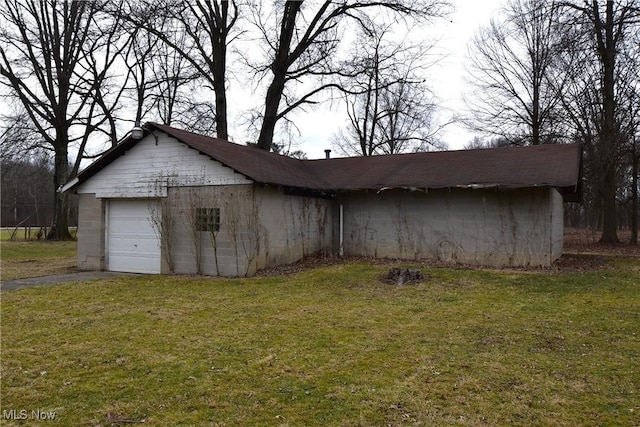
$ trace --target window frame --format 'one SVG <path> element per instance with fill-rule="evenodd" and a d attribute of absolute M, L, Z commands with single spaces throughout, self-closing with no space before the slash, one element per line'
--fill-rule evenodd
<path fill-rule="evenodd" d="M 220 232 L 220 217 L 221 215 L 220 208 L 214 207 L 201 207 L 195 209 L 195 222 L 196 230 L 202 232 Z"/>

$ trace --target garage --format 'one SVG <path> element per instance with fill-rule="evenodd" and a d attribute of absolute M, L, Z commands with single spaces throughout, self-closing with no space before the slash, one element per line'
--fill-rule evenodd
<path fill-rule="evenodd" d="M 155 274 L 161 274 L 161 255 L 160 236 L 154 226 L 152 219 L 159 208 L 157 200 L 109 200 L 107 210 L 106 247 L 107 259 L 107 270 L 112 271 Z"/>
<path fill-rule="evenodd" d="M 496 266 L 550 266 L 562 253 L 563 202 L 580 202 L 582 147 L 578 144 L 545 144 L 538 146 L 309 160 L 296 159 L 167 126 L 147 123 L 141 140 L 129 136 L 62 187 L 61 191 L 79 194 L 78 269 L 102 269 L 151 273 L 212 274 L 235 276 L 254 274 L 258 270 L 296 261 L 316 252 L 383 258 L 434 259 L 457 263 Z M 167 209 L 165 227 L 153 227 L 148 201 Z"/>

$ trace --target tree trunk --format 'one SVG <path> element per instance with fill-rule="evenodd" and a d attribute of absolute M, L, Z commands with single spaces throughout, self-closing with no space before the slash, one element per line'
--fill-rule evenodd
<path fill-rule="evenodd" d="M 225 85 L 225 81 L 224 76 L 215 80 L 214 90 L 216 98 L 215 106 L 216 110 L 216 136 L 221 139 L 229 140 L 227 118 L 227 103 Z"/>
<path fill-rule="evenodd" d="M 284 89 L 285 83 L 284 74 L 281 76 L 274 76 L 274 79 L 271 85 L 269 86 L 265 100 L 265 111 L 263 120 L 257 144 L 257 148 L 269 151 L 271 149 L 275 131 L 275 127 L 278 119 L 277 116 L 280 100 Z"/>
<path fill-rule="evenodd" d="M 615 62 L 616 48 L 614 37 L 613 1 L 607 1 L 605 23 L 601 21 L 597 11 L 598 6 L 596 0 L 593 3 L 598 39 L 598 49 L 603 68 L 602 97 L 604 116 L 604 120 L 599 150 L 600 156 L 603 166 L 603 186 L 602 191 L 603 201 L 603 231 L 600 243 L 618 243 L 617 228 L 616 203 L 616 157 L 618 141 L 615 113 L 616 109 L 615 92 Z"/>
<path fill-rule="evenodd" d="M 602 243 L 618 243 L 619 241 L 617 234 L 616 196 L 616 177 L 615 164 L 612 168 L 609 163 L 606 168 L 602 182 L 602 193 L 603 197 L 602 204 L 602 235 L 600 241 Z"/>
<path fill-rule="evenodd" d="M 540 80 L 538 76 L 540 72 L 540 64 L 534 58 L 533 73 L 533 88 L 532 111 L 531 117 L 532 129 L 532 145 L 540 145 L 541 141 L 541 136 L 540 136 L 542 124 L 540 117 Z"/>
<path fill-rule="evenodd" d="M 68 224 L 69 214 L 69 206 L 68 195 L 58 191 L 59 188 L 66 183 L 69 177 L 68 148 L 66 133 L 60 132 L 57 137 L 55 143 L 55 164 L 54 179 L 55 203 L 53 220 L 49 234 L 47 235 L 47 239 L 52 240 L 71 240 L 72 236 L 69 232 Z"/>
<path fill-rule="evenodd" d="M 632 143 L 632 202 L 631 216 L 632 214 L 631 223 L 631 238 L 630 243 L 633 245 L 638 245 L 638 175 L 639 159 L 640 157 L 636 150 L 636 142 L 635 139 Z"/>
<path fill-rule="evenodd" d="M 228 127 L 226 87 L 226 60 L 227 38 L 228 30 L 227 26 L 228 8 L 229 6 L 227 2 L 222 2 L 222 9 L 219 16 L 213 14 L 216 22 L 217 31 L 212 31 L 211 37 L 214 54 L 212 58 L 213 89 L 215 94 L 216 124 L 216 133 L 217 137 L 225 140 L 229 140 Z"/>
<path fill-rule="evenodd" d="M 290 50 L 295 30 L 295 24 L 297 15 L 301 7 L 301 2 L 297 1 L 287 1 L 284 6 L 284 10 L 275 58 L 271 67 L 274 76 L 272 81 L 268 88 L 265 100 L 265 111 L 259 137 L 256 146 L 261 149 L 269 151 L 272 146 L 276 124 L 279 118 L 278 113 L 279 105 L 285 88 L 287 72 L 292 60 Z"/>

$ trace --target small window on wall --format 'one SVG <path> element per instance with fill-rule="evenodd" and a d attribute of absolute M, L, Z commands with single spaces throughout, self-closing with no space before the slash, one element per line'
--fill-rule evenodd
<path fill-rule="evenodd" d="M 198 231 L 215 232 L 219 231 L 220 227 L 220 208 L 196 208 L 196 225 Z"/>

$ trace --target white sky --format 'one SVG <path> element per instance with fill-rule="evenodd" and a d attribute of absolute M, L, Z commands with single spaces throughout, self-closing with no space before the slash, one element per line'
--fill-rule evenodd
<path fill-rule="evenodd" d="M 442 123 L 465 107 L 462 98 L 465 87 L 465 66 L 468 44 L 479 27 L 488 23 L 500 7 L 504 4 L 506 0 L 451 0 L 456 9 L 447 21 L 443 20 L 436 21 L 433 28 L 425 29 L 434 35 L 439 40 L 434 48 L 445 55 L 435 66 L 430 68 L 426 77 L 439 100 L 440 116 Z M 301 133 L 300 140 L 304 142 L 298 148 L 306 153 L 309 159 L 324 158 L 324 150 L 331 147 L 330 138 L 343 123 L 344 117 L 337 111 L 328 109 L 309 114 L 304 120 L 298 123 Z M 473 134 L 462 125 L 452 124 L 443 129 L 441 138 L 451 150 L 460 149 L 473 138 Z M 334 151 L 333 155 L 339 155 Z"/>

